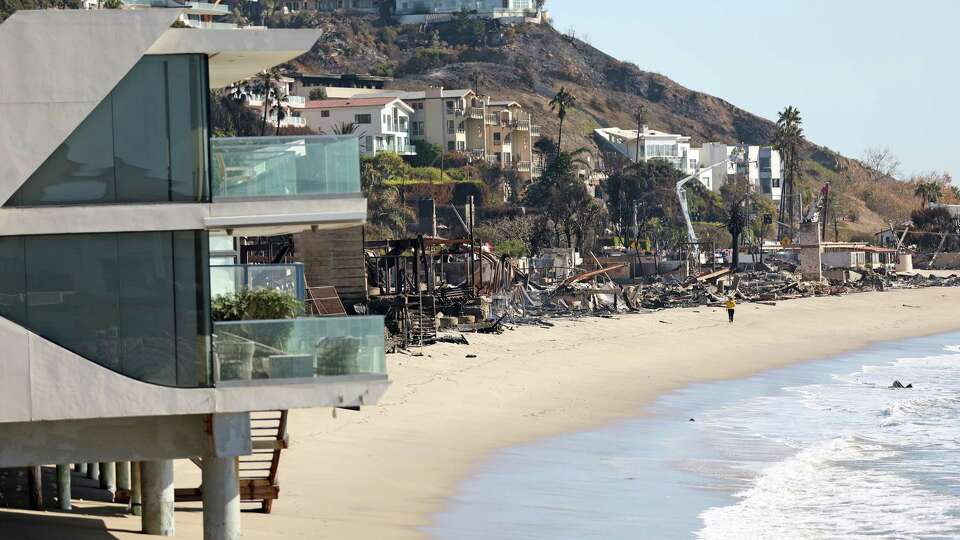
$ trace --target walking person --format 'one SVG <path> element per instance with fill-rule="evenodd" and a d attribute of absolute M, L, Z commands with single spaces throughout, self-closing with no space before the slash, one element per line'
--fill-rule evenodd
<path fill-rule="evenodd" d="M 728 296 L 726 301 L 725 306 L 727 310 L 729 320 L 729 324 L 734 322 L 734 318 L 736 303 L 733 296 Z"/>

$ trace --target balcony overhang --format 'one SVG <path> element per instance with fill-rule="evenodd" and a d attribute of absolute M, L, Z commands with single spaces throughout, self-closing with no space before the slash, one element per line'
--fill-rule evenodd
<path fill-rule="evenodd" d="M 291 60 L 309 51 L 320 37 L 321 31 L 308 29 L 239 29 L 230 31 L 215 29 L 182 29 L 170 28 L 148 49 L 146 54 L 206 54 L 209 58 L 210 88 L 220 88 L 254 75 L 264 70 Z"/>
<path fill-rule="evenodd" d="M 310 379 L 253 381 L 209 388 L 173 388 L 142 382 L 107 369 L 61 347 L 5 319 L 0 318 L 0 350 L 4 351 L 4 362 L 0 362 L 0 423 L 207 414 L 232 413 L 261 410 L 280 410 L 328 406 L 351 407 L 376 404 L 389 385 L 387 375 L 365 374 L 319 377 Z"/>
<path fill-rule="evenodd" d="M 312 229 L 343 228 L 365 224 L 366 212 L 366 200 L 361 194 L 345 194 L 341 196 L 333 195 L 291 198 L 274 198 L 258 200 L 232 200 L 223 202 L 203 203 L 132 204 L 14 208 L 0 208 L 0 236 L 15 236 L 26 235 L 191 230 L 234 231 L 238 234 L 252 235 L 267 234 L 286 234 Z"/>

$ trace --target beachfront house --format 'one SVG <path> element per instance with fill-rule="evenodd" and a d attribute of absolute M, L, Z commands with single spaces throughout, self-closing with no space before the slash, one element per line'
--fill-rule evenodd
<path fill-rule="evenodd" d="M 204 539 L 239 538 L 241 495 L 276 487 L 249 483 L 238 475 L 237 458 L 263 448 L 252 433 L 250 412 L 316 407 L 356 407 L 375 403 L 388 386 L 384 360 L 383 321 L 380 317 L 337 317 L 217 322 L 211 321 L 210 238 L 277 234 L 356 227 L 366 220 L 366 202 L 360 190 L 358 141 L 355 137 L 312 137 L 212 138 L 208 117 L 209 89 L 224 87 L 309 51 L 320 35 L 316 30 L 219 30 L 172 28 L 183 9 L 17 11 L 0 26 L 0 201 L 0 351 L 0 468 L 58 464 L 61 503 L 69 501 L 70 463 L 139 463 L 143 518 L 145 533 L 173 535 L 174 459 L 191 458 L 201 463 Z"/>
<path fill-rule="evenodd" d="M 396 97 L 376 97 L 371 98 L 316 100 L 307 102 L 301 113 L 308 127 L 322 133 L 332 133 L 353 130 L 352 134 L 359 137 L 361 153 L 368 156 L 373 156 L 382 152 L 391 152 L 402 155 L 416 155 L 410 140 L 411 120 L 412 108 Z"/>

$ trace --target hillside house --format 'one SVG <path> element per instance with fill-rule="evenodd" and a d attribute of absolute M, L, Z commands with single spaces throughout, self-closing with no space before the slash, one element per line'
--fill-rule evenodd
<path fill-rule="evenodd" d="M 539 177 L 539 172 L 534 164 L 536 160 L 533 143 L 540 135 L 540 127 L 532 123 L 532 117 L 516 101 L 497 101 L 468 89 L 447 90 L 441 87 L 435 87 L 422 91 L 384 90 L 359 89 L 352 93 L 352 98 L 394 97 L 401 100 L 412 108 L 410 138 L 415 141 L 421 140 L 439 146 L 449 152 L 464 153 L 470 160 L 496 163 L 505 168 L 515 169 L 522 180 L 528 180 Z M 328 91 L 340 91 L 329 87 Z"/>
<path fill-rule="evenodd" d="M 412 108 L 398 98 L 390 97 L 375 97 L 339 100 L 337 99 L 309 101 L 301 113 L 308 127 L 323 133 L 332 133 L 346 125 L 353 125 L 354 135 L 359 136 L 361 153 L 368 156 L 373 156 L 382 152 L 391 152 L 403 155 L 415 155 L 415 151 L 410 141 Z"/>
<path fill-rule="evenodd" d="M 699 162 L 699 154 L 691 152 L 690 137 L 677 134 L 672 134 L 651 129 L 643 124 L 641 132 L 613 127 L 596 129 L 594 133 L 594 138 L 602 148 L 615 151 L 633 162 L 653 160 L 660 160 L 669 163 L 679 170 L 689 174 L 697 170 Z"/>

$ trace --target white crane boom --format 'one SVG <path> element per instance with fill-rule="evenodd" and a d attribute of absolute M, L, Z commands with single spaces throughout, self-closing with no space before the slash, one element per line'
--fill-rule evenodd
<path fill-rule="evenodd" d="M 721 161 L 707 167 L 698 169 L 695 173 L 680 180 L 676 185 L 676 191 L 681 209 L 687 226 L 688 241 L 691 243 L 697 243 L 698 241 L 689 212 L 689 208 L 685 186 L 688 182 L 698 177 L 703 173 L 714 168 L 725 164 L 737 158 L 737 152 L 722 161 Z"/>

